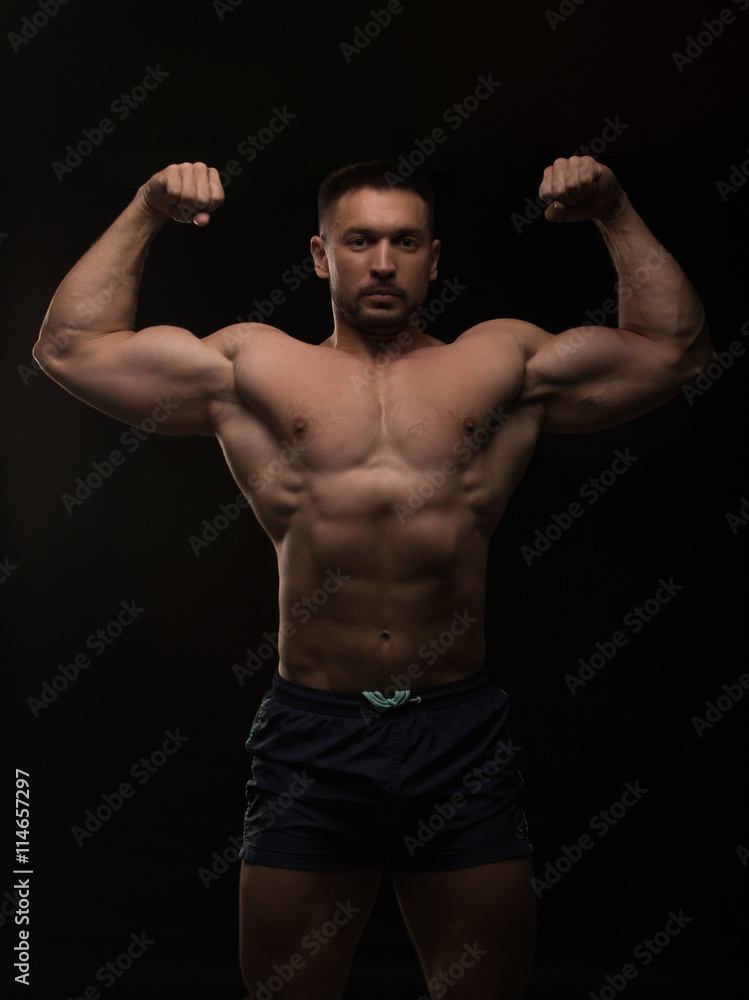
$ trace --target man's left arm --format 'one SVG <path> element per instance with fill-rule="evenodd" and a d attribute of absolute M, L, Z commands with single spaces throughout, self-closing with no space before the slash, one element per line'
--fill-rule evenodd
<path fill-rule="evenodd" d="M 583 326 L 553 336 L 529 324 L 518 324 L 517 330 L 526 352 L 526 378 L 519 402 L 542 405 L 544 412 L 543 430 L 573 432 L 598 430 L 624 422 L 651 410 L 677 395 L 683 386 L 693 381 L 711 359 L 712 346 L 701 300 L 677 261 L 655 238 L 633 207 L 610 169 L 588 156 L 556 160 L 545 172 L 539 195 L 550 204 L 545 217 L 553 222 L 594 221 L 603 235 L 618 273 L 618 327 Z"/>

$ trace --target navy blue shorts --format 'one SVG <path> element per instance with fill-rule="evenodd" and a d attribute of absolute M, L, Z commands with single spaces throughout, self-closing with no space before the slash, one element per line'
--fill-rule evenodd
<path fill-rule="evenodd" d="M 424 871 L 459 869 L 532 852 L 526 820 L 519 801 L 523 782 L 515 760 L 519 748 L 511 742 L 507 727 L 509 700 L 504 690 L 490 683 L 486 669 L 466 679 L 413 691 L 407 703 L 383 709 L 373 706 L 362 694 L 322 690 L 286 681 L 276 673 L 256 715 L 245 749 L 253 755 L 252 778 L 248 783 L 242 859 L 259 864 L 296 869 L 360 869 L 386 864 L 397 870 Z"/>

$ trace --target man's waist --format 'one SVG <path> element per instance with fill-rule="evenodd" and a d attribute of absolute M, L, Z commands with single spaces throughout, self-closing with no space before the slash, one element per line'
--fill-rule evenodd
<path fill-rule="evenodd" d="M 490 686 L 489 671 L 483 666 L 464 675 L 448 680 L 411 687 L 411 678 L 407 673 L 401 676 L 393 674 L 388 685 L 383 684 L 382 690 L 317 687 L 289 677 L 282 663 L 273 676 L 272 691 L 275 699 L 291 706 L 325 713 L 367 717 L 373 716 L 409 714 L 460 703 L 487 693 Z"/>

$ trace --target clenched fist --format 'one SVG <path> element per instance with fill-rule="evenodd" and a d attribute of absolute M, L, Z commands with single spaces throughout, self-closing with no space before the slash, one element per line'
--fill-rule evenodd
<path fill-rule="evenodd" d="M 217 169 L 200 162 L 192 163 L 173 164 L 154 175 L 139 191 L 139 201 L 142 208 L 151 215 L 165 216 L 180 222 L 194 223 L 199 226 L 206 226 L 210 220 L 210 214 L 222 205 L 224 200 L 224 192 Z"/>
<path fill-rule="evenodd" d="M 539 189 L 539 197 L 551 206 L 545 210 L 545 217 L 551 222 L 576 222 L 602 218 L 616 210 L 624 192 L 612 171 L 589 156 L 573 156 L 568 159 L 560 158 L 544 170 L 543 180 Z"/>

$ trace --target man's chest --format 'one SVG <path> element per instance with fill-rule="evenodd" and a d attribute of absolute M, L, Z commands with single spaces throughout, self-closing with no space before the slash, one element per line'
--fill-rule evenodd
<path fill-rule="evenodd" d="M 297 441 L 309 461 L 322 460 L 327 467 L 351 468 L 352 464 L 402 460 L 408 464 L 435 467 L 456 450 L 469 445 L 487 446 L 506 422 L 522 382 L 522 370 L 508 350 L 504 366 L 495 357 L 491 364 L 473 351 L 457 344 L 423 350 L 391 360 L 384 352 L 374 358 L 353 356 L 334 349 L 292 342 L 244 357 L 237 366 L 236 390 L 251 411 L 280 441 Z"/>

